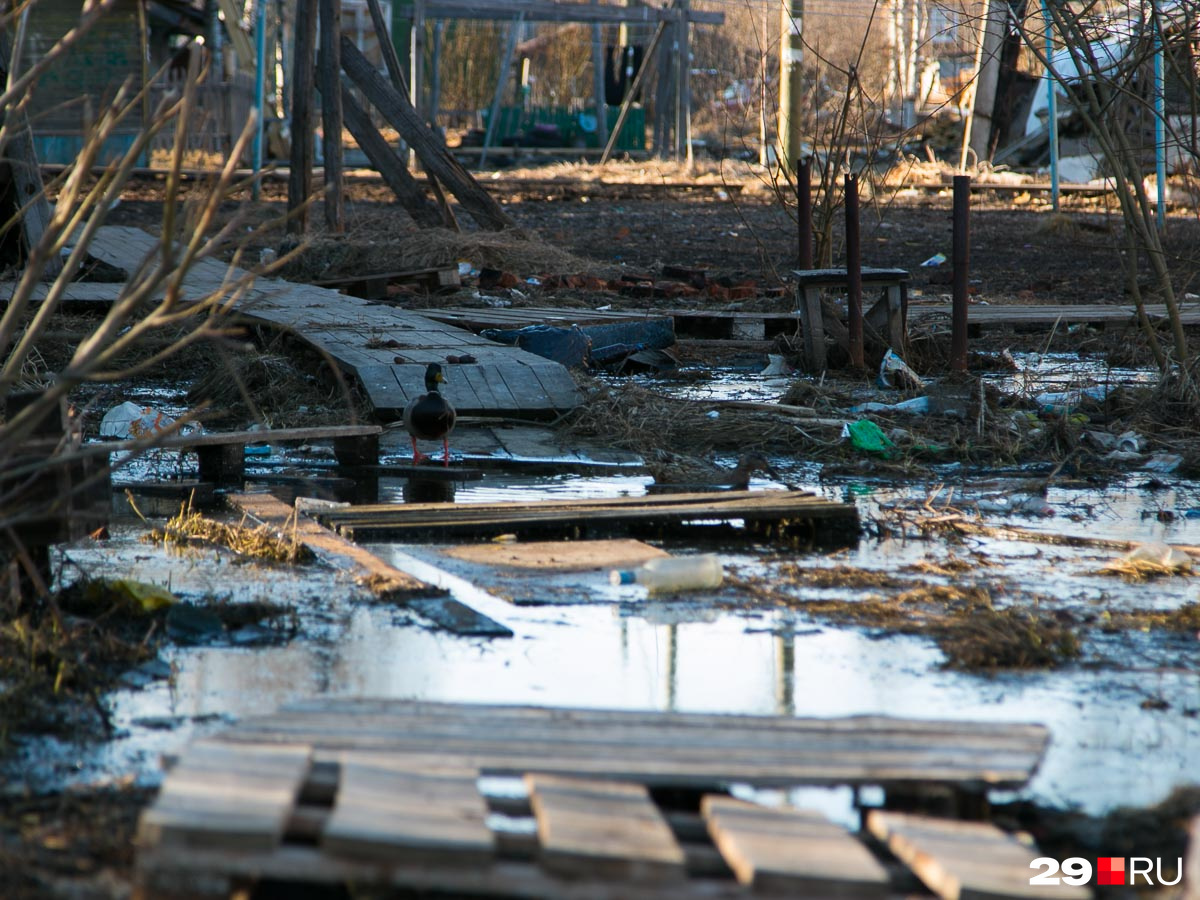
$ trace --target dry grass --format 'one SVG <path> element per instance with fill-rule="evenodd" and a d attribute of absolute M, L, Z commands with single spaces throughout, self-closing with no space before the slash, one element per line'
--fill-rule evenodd
<path fill-rule="evenodd" d="M 1124 631 L 1158 629 L 1182 633 L 1200 633 L 1200 603 L 1190 602 L 1174 610 L 1150 610 L 1144 609 L 1113 612 L 1108 612 L 1104 619 L 1104 629 L 1111 631 Z"/>
<path fill-rule="evenodd" d="M 1049 618 L 1016 608 L 997 610 L 989 606 L 978 606 L 962 616 L 956 627 L 947 629 L 936 638 L 946 658 L 945 668 L 976 670 L 1051 668 L 1080 655 L 1080 641 L 1074 630 Z"/>
<path fill-rule="evenodd" d="M 200 542 L 223 546 L 245 557 L 281 563 L 295 564 L 309 561 L 312 557 L 311 551 L 293 537 L 289 539 L 279 536 L 266 525 L 251 528 L 243 524 L 232 525 L 208 518 L 191 508 L 190 503 L 182 506 L 180 512 L 161 529 L 153 529 L 142 539 L 151 543 L 161 542 L 178 546 L 190 546 Z"/>
<path fill-rule="evenodd" d="M 1117 576 L 1128 582 L 1137 583 L 1175 575 L 1186 575 L 1190 572 L 1177 566 L 1164 563 L 1156 560 L 1119 558 L 1111 561 L 1098 570 L 1098 574 Z"/>

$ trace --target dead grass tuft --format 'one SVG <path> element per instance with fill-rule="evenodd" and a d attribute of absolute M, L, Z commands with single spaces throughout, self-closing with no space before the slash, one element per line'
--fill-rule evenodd
<path fill-rule="evenodd" d="M 1137 559 L 1119 558 L 1111 561 L 1097 571 L 1098 574 L 1117 576 L 1128 582 L 1138 583 L 1176 575 L 1186 575 L 1191 573 L 1177 566 L 1150 559 Z"/>
<path fill-rule="evenodd" d="M 1140 609 L 1106 613 L 1104 629 L 1108 631 L 1124 631 L 1158 629 L 1182 633 L 1200 633 L 1200 603 L 1192 602 L 1173 610 Z"/>
<path fill-rule="evenodd" d="M 903 581 L 885 572 L 840 565 L 831 567 L 805 567 L 797 563 L 784 563 L 778 567 L 778 576 L 793 584 L 816 588 L 896 588 L 907 586 L 908 582 Z"/>
<path fill-rule="evenodd" d="M 1017 608 L 995 609 L 988 605 L 980 605 L 964 613 L 956 627 L 948 628 L 936 637 L 939 645 L 946 657 L 945 668 L 979 670 L 1051 668 L 1080 655 L 1080 642 L 1074 630 L 1051 619 Z"/>
<path fill-rule="evenodd" d="M 309 561 L 312 557 L 311 550 L 294 538 L 290 539 L 277 535 L 266 524 L 251 528 L 244 524 L 232 525 L 208 518 L 191 508 L 190 503 L 182 506 L 179 514 L 167 522 L 163 529 L 154 529 L 142 538 L 147 542 L 154 543 L 161 542 L 178 546 L 190 546 L 198 542 L 223 546 L 246 557 L 280 563 L 295 564 Z"/>

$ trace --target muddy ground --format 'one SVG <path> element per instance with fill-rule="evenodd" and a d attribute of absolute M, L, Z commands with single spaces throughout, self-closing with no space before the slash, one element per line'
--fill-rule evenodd
<path fill-rule="evenodd" d="M 762 185 L 749 184 L 741 193 L 717 187 L 694 195 L 646 197 L 643 193 L 598 186 L 593 192 L 536 188 L 498 191 L 510 214 L 546 243 L 576 256 L 576 260 L 549 250 L 520 252 L 505 266 L 522 280 L 549 272 L 656 273 L 663 264 L 704 267 L 714 276 L 753 280 L 763 289 L 740 303 L 747 308 L 792 309 L 790 297 L 772 296 L 771 289 L 785 283 L 795 255 L 795 225 L 788 212 Z M 1129 302 L 1120 262 L 1124 242 L 1118 214 L 1106 200 L 1072 200 L 1062 215 L 1054 215 L 1041 195 L 976 196 L 973 201 L 971 278 L 975 301 L 991 304 L 1065 304 Z M 128 887 L 136 813 L 153 793 L 138 785 L 7 798 L 0 809 L 0 896 L 17 897 L 70 893 L 76 883 L 86 883 L 89 896 L 120 896 Z M 950 193 L 913 192 L 886 197 L 864 207 L 864 264 L 907 268 L 914 273 L 912 302 L 949 297 L 948 267 L 921 268 L 920 263 L 937 253 L 951 254 Z M 346 237 L 321 236 L 321 207 L 313 208 L 314 246 L 296 262 L 308 279 L 327 278 L 412 267 L 409 221 L 376 182 L 353 182 L 348 199 Z M 229 347 L 216 357 L 201 349 L 139 379 L 141 388 L 152 388 L 158 379 L 195 383 L 215 364 L 235 358 L 257 373 L 249 387 L 275 411 L 276 425 L 345 421 L 347 404 L 356 400 L 334 386 L 294 378 L 307 362 L 293 346 L 274 346 L 266 364 L 258 352 Z M 1061 329 L 1051 333 L 990 331 L 973 340 L 972 350 L 995 354 L 1005 349 L 1103 354 L 1114 365 L 1148 365 L 1143 338 L 1130 330 Z M 1200 292 L 1200 221 L 1182 209 L 1172 217 L 1167 244 L 1179 296 Z M 148 180 L 133 184 L 109 221 L 154 229 L 161 220 L 161 184 Z M 645 306 L 646 302 L 608 291 L 543 292 L 533 286 L 507 298 L 516 304 Z M 1079 447 L 1077 428 L 1073 440 L 1030 441 L 999 455 L 1045 465 L 1037 474 L 1050 473 Z M 250 208 L 231 203 L 224 212 L 261 223 L 283 213 L 282 183 L 268 181 L 261 206 Z M 1163 446 L 1182 453 L 1192 441 L 1189 423 L 1169 418 L 1159 421 Z M 445 299 L 409 295 L 400 301 L 412 305 L 477 303 L 473 284 Z M 881 478 L 912 473 L 882 460 L 855 461 L 856 473 Z M 1004 814 L 1052 831 L 1060 820 L 1045 813 L 1015 807 Z M 92 389 L 83 399 L 101 409 L 128 391 L 129 384 Z M 288 249 L 280 228 L 246 248 L 252 262 L 263 249 Z M 912 362 L 924 374 L 939 374 L 941 354 L 930 351 Z M 1162 816 L 1173 821 L 1196 810 L 1196 797 L 1186 796 Z M 1116 432 L 1127 423 L 1111 414 L 1094 420 Z M 1171 666 L 1188 666 L 1189 649 L 1177 647 Z M 654 172 L 618 170 L 611 180 L 635 174 L 654 182 Z M 1168 714 L 1194 718 L 1196 710 L 1185 706 Z M 86 326 L 77 321 L 64 327 L 64 336 Z M 844 617 L 847 628 L 865 624 L 860 618 Z M 55 348 L 46 348 L 47 365 L 53 366 Z M 687 361 L 703 368 L 702 352 Z M 891 627 L 883 620 L 867 622 L 868 627 Z M 1078 846 L 1069 834 L 1061 846 Z M 779 452 L 797 454 L 790 444 Z M 677 180 L 672 172 L 657 180 Z M 839 217 L 833 233 L 843 233 Z"/>

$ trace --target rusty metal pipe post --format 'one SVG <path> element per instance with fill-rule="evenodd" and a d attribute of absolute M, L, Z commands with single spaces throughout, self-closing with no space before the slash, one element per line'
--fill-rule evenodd
<path fill-rule="evenodd" d="M 812 156 L 801 159 L 797 164 L 798 236 L 798 269 L 810 270 L 814 267 L 813 260 L 812 205 L 811 175 L 812 168 Z"/>
<path fill-rule="evenodd" d="M 953 274 L 952 289 L 952 337 L 950 363 L 951 372 L 964 373 L 968 370 L 968 287 L 970 231 L 970 193 L 971 177 L 966 175 L 955 175 L 953 181 L 953 237 L 952 256 Z"/>
<path fill-rule="evenodd" d="M 845 177 L 845 220 L 846 262 L 848 301 L 848 347 L 851 367 L 859 369 L 865 369 L 862 300 L 861 257 L 861 246 L 859 222 L 859 204 L 857 176 L 848 173 Z"/>

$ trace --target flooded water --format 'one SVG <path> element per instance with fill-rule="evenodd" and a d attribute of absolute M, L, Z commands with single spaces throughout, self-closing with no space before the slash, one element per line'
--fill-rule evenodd
<path fill-rule="evenodd" d="M 1082 615 L 1141 608 L 1173 609 L 1198 599 L 1196 580 L 1179 576 L 1134 585 L 1096 572 L 1114 554 L 1101 550 L 979 537 L 958 541 L 865 537 L 858 546 L 833 554 L 794 554 L 751 544 L 717 547 L 734 584 L 681 599 L 650 598 L 640 586 L 612 587 L 604 571 L 547 574 L 495 569 L 445 556 L 438 545 L 375 545 L 377 554 L 513 629 L 512 639 L 461 638 L 433 629 L 405 608 L 371 600 L 338 572 L 318 569 L 297 572 L 240 564 L 214 551 L 175 557 L 133 541 L 140 526 L 117 528 L 112 546 L 74 548 L 70 560 L 88 574 L 112 573 L 169 584 L 185 600 L 212 595 L 295 602 L 303 628 L 287 643 L 162 648 L 170 675 L 107 697 L 117 735 L 100 746 L 41 740 L 26 746 L 9 775 L 9 785 L 159 778 L 161 753 L 175 751 L 188 739 L 299 698 L 327 695 L 811 716 L 874 714 L 943 719 L 1039 722 L 1049 727 L 1053 738 L 1042 767 L 1021 795 L 1043 803 L 1098 813 L 1120 805 L 1147 805 L 1200 776 L 1200 679 L 1196 665 L 1199 635 L 1086 628 L 1082 660 L 1055 670 L 982 675 L 944 669 L 942 652 L 931 638 L 829 624 L 794 608 L 763 606 L 736 586 L 736 578 L 774 575 L 786 562 L 808 567 L 849 566 L 892 573 L 916 563 L 968 558 L 978 565 L 953 581 L 987 586 L 998 606 L 1013 605 Z M 1010 515 L 989 504 L 1020 494 L 1020 484 L 948 466 L 928 483 L 897 486 L 854 479 L 821 480 L 818 469 L 800 460 L 771 460 L 787 482 L 857 504 L 868 522 L 933 496 L 933 505 L 964 510 L 991 525 L 1011 524 L 1048 533 L 1200 545 L 1200 483 L 1180 480 L 1163 482 L 1137 471 L 1111 485 L 1054 486 L 1042 501 L 1051 515 Z M 644 494 L 649 476 L 619 472 L 524 476 L 496 473 L 456 485 L 456 501 L 467 503 Z M 879 590 L 794 587 L 795 600 L 866 598 Z M 727 386 L 740 397 L 769 397 L 782 380 L 746 377 Z M 403 481 L 382 478 L 380 500 L 400 500 Z M 778 487 L 772 480 L 756 479 L 754 489 Z"/>

